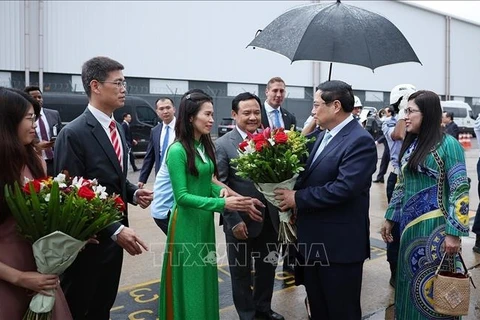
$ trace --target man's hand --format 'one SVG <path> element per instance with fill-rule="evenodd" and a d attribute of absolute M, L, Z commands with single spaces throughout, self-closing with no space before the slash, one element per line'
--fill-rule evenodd
<path fill-rule="evenodd" d="M 131 256 L 137 255 L 142 253 L 142 247 L 146 251 L 148 251 L 147 245 L 138 237 L 133 229 L 126 227 L 124 227 L 117 236 L 117 240 L 116 243 L 126 250 Z"/>
<path fill-rule="evenodd" d="M 139 189 L 143 189 L 144 185 L 144 183 L 139 181 L 137 184 L 137 185 Z"/>
<path fill-rule="evenodd" d="M 282 189 L 275 189 L 274 191 L 275 195 L 275 199 L 280 201 L 279 206 L 277 207 L 279 207 L 281 211 L 286 211 L 289 209 L 295 209 L 296 205 L 295 200 L 295 195 L 296 191 L 294 190 Z"/>
<path fill-rule="evenodd" d="M 239 240 L 246 240 L 248 237 L 248 232 L 246 224 L 243 222 L 241 222 L 235 226 L 232 231 L 233 231 L 233 235 Z"/>
<path fill-rule="evenodd" d="M 248 210 L 246 210 L 251 220 L 258 222 L 262 222 L 263 221 L 263 217 L 261 211 L 258 210 L 257 207 L 261 207 L 264 208 L 265 206 L 261 201 L 255 198 L 252 198 L 253 203 Z"/>
<path fill-rule="evenodd" d="M 35 146 L 37 149 L 42 150 L 51 149 L 54 145 L 55 141 L 39 141 Z"/>
<path fill-rule="evenodd" d="M 137 189 L 136 194 L 136 202 L 140 207 L 144 209 L 148 207 L 151 203 L 153 199 L 153 192 L 147 189 Z"/>

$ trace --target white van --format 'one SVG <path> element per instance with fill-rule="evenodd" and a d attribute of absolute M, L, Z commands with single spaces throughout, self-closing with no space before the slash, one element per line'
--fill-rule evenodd
<path fill-rule="evenodd" d="M 454 117 L 453 121 L 456 123 L 459 128 L 460 133 L 469 133 L 474 134 L 474 125 L 476 117 L 473 114 L 472 108 L 466 103 L 462 101 L 455 101 L 441 101 L 441 105 L 444 112 L 452 112 Z"/>

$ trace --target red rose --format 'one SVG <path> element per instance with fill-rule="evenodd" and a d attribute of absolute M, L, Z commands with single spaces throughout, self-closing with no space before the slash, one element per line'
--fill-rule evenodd
<path fill-rule="evenodd" d="M 246 141 L 242 141 L 239 145 L 239 149 L 242 151 L 245 151 L 245 149 L 248 145 L 249 144 L 248 141 L 244 140 Z"/>
<path fill-rule="evenodd" d="M 255 147 L 256 151 L 261 152 L 265 145 L 266 147 L 267 143 L 267 142 L 263 140 L 264 141 L 258 141 L 255 145 Z"/>
<path fill-rule="evenodd" d="M 96 195 L 93 190 L 85 186 L 81 186 L 78 191 L 78 196 L 79 196 L 88 200 L 89 201 L 96 197 Z"/>
<path fill-rule="evenodd" d="M 23 190 L 25 193 L 30 194 L 30 183 L 33 186 L 34 190 L 36 193 L 40 192 L 41 185 L 40 181 L 35 179 L 36 180 L 30 181 L 24 185 Z"/>
<path fill-rule="evenodd" d="M 274 137 L 274 141 L 279 144 L 284 144 L 288 141 L 288 137 L 286 133 L 282 131 L 280 131 L 276 133 Z"/>
<path fill-rule="evenodd" d="M 124 201 L 120 198 L 122 197 L 118 196 L 114 198 L 115 203 L 115 207 L 120 211 L 122 212 L 125 211 L 126 207 Z"/>
<path fill-rule="evenodd" d="M 263 134 L 259 133 L 261 134 L 255 134 L 252 138 L 252 139 L 255 143 L 256 144 L 260 143 L 261 142 L 266 142 L 266 139 Z"/>

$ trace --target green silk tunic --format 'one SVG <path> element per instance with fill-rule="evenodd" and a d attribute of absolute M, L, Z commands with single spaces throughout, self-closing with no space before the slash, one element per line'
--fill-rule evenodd
<path fill-rule="evenodd" d="M 225 204 L 225 198 L 219 198 L 220 187 L 212 183 L 212 178 L 214 167 L 212 160 L 204 153 L 201 144 L 195 141 L 197 151 L 195 163 L 199 173 L 198 178 L 188 173 L 186 150 L 179 142 L 175 142 L 169 148 L 166 161 L 170 176 L 174 195 L 175 203 L 170 219 L 161 278 L 159 320 L 185 319 L 212 320 L 219 319 L 218 278 L 216 260 L 215 230 L 214 223 L 214 212 L 223 212 Z"/>

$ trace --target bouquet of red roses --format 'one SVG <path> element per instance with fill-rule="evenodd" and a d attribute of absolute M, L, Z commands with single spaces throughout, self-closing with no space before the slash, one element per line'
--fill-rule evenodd
<path fill-rule="evenodd" d="M 256 187 L 272 205 L 278 206 L 278 201 L 274 198 L 275 196 L 273 191 L 278 188 L 292 189 L 300 172 L 304 170 L 304 165 L 303 160 L 307 159 L 308 155 L 307 144 L 314 139 L 308 139 L 299 132 L 292 130 L 288 131 L 281 128 L 272 130 L 267 127 L 262 132 L 254 134 L 247 133 L 249 137 L 239 144 L 239 150 L 240 156 L 232 160 L 232 164 L 236 165 L 237 175 L 253 181 Z M 283 212 L 279 211 L 280 224 L 279 229 L 279 240 L 284 243 L 289 242 L 294 242 L 296 238 L 296 232 L 295 227 L 290 223 L 291 211 Z"/>
<path fill-rule="evenodd" d="M 115 195 L 110 196 L 105 192 L 106 188 L 98 184 L 96 179 L 91 180 L 78 177 L 71 178 L 66 174 L 61 173 L 56 177 L 49 177 L 33 180 L 25 179 L 25 183 L 22 188 L 16 183 L 12 186 L 5 186 L 5 197 L 12 214 L 16 220 L 19 231 L 27 240 L 31 241 L 38 272 L 46 274 L 61 274 L 72 264 L 79 252 L 90 238 L 106 227 L 122 218 L 122 213 L 125 209 L 125 204 L 119 196 Z M 29 309 L 23 319 L 50 319 L 55 299 L 53 292 L 51 296 L 37 294 L 32 298 Z"/>

